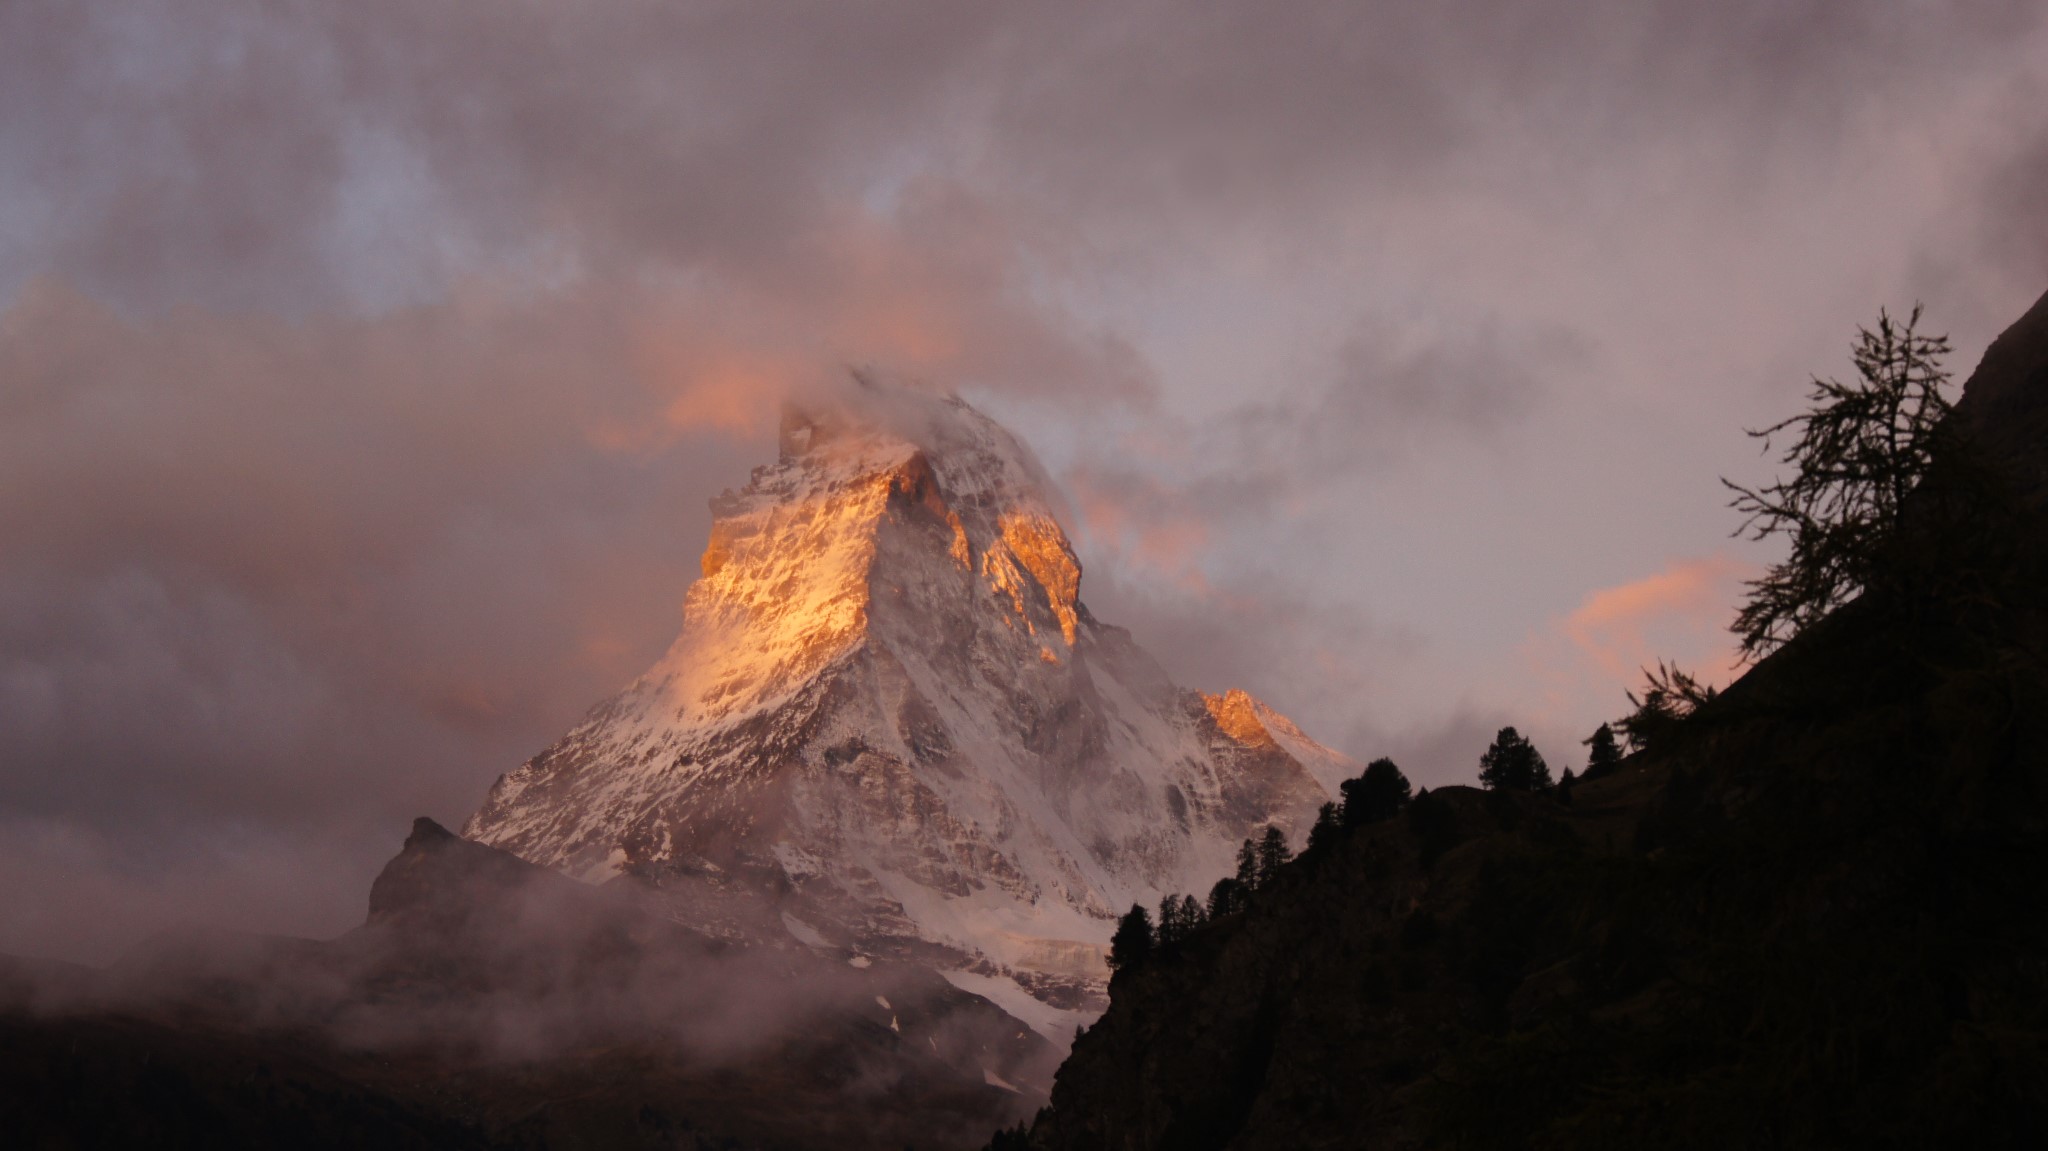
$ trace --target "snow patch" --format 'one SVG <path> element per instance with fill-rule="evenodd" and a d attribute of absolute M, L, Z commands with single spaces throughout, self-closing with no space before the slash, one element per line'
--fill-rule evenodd
<path fill-rule="evenodd" d="M 779 841 L 772 846 L 771 851 L 785 875 L 793 882 L 799 883 L 822 874 L 823 868 L 819 860 L 794 844 L 784 841 Z"/>
<path fill-rule="evenodd" d="M 983 998 L 1027 1025 L 1061 1050 L 1070 1046 L 1078 1028 L 1092 1022 L 1098 1013 L 1057 1008 L 1036 998 L 1013 980 L 957 970 L 942 970 L 940 975 L 958 989 Z"/>
<path fill-rule="evenodd" d="M 780 916 L 781 921 L 790 935 L 809 947 L 822 949 L 830 946 L 828 940 L 811 926 L 796 918 L 787 912 L 783 912 Z"/>
<path fill-rule="evenodd" d="M 608 881 L 624 871 L 628 856 L 622 848 L 614 847 L 605 858 L 587 868 L 576 877 L 585 883 L 595 885 Z"/>

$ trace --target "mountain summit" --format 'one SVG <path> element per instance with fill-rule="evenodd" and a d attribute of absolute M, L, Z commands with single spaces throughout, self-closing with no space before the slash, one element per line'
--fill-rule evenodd
<path fill-rule="evenodd" d="M 1097 621 L 1079 597 L 1082 573 L 1040 464 L 1015 437 L 959 398 L 860 380 L 841 397 L 784 411 L 778 461 L 711 502 L 715 520 L 678 640 L 654 667 L 540 755 L 499 780 L 464 835 L 593 882 L 627 874 L 671 893 L 680 919 L 715 932 L 842 952 L 857 966 L 870 954 L 923 961 L 1050 1033 L 1100 1002 L 1106 944 L 1118 912 L 1171 891 L 1198 891 L 1232 868 L 1235 845 L 1271 821 L 1298 835 L 1351 765 L 1241 690 L 1213 697 L 1176 687 L 1124 630 Z"/>

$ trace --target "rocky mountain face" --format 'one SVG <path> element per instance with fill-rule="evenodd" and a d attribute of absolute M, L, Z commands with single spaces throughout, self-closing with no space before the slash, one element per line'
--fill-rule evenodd
<path fill-rule="evenodd" d="M 789 938 L 856 963 L 887 956 L 927 964 L 1063 1040 L 1098 1005 L 1113 918 L 1132 903 L 1203 888 L 1231 868 L 1235 844 L 1272 822 L 1299 836 L 1351 765 L 1243 691 L 1213 697 L 1177 687 L 1123 630 L 1096 620 L 1080 598 L 1082 573 L 1041 467 L 1013 436 L 959 399 L 861 380 L 844 395 L 785 413 L 777 461 L 713 502 L 715 524 L 674 645 L 658 664 L 533 760 L 499 780 L 464 835 L 591 882 L 624 875 L 664 892 L 680 921 L 734 939 Z"/>
<path fill-rule="evenodd" d="M 2048 1140 L 2048 633 L 2048 515 L 2038 498 L 2048 465 L 2048 296 L 1988 352 L 1957 413 L 1976 460 L 1958 466 L 1896 561 L 1916 578 L 1850 604 L 1807 630 L 1617 770 L 1558 795 L 1439 788 L 1387 821 L 1338 832 L 1289 866 L 1249 904 L 1113 979 L 1110 1008 L 1060 1067 L 1049 1110 L 995 1142 L 1000 1151 L 1090 1149 L 1936 1147 L 2031 1147 Z M 1966 506 L 1986 469 L 2008 493 Z"/>

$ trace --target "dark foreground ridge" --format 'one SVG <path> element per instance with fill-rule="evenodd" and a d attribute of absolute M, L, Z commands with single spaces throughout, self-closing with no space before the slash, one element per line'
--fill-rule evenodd
<path fill-rule="evenodd" d="M 421 821 L 373 886 L 368 923 L 335 941 L 196 935 L 156 940 L 107 972 L 14 960 L 0 965 L 0 1144 L 25 1148 L 651 1148 L 722 1149 L 968 1147 L 1043 1101 L 1052 1048 L 1009 1016 L 920 968 L 818 955 L 805 948 L 737 947 L 669 923 L 632 884 L 592 888 Z"/>
<path fill-rule="evenodd" d="M 2048 1147 L 2048 513 L 2048 296 L 1988 352 L 1956 416 L 2005 484 L 2000 499 L 1933 489 L 1915 547 L 1936 591 L 1907 602 L 1857 601 L 1762 662 L 1663 741 L 1559 799 L 1552 794 L 1440 788 L 1392 819 L 1341 833 L 1289 866 L 1244 909 L 1114 976 L 1110 1008 L 1059 1071 L 1050 1109 L 992 1144 L 1008 1149 L 1597 1148 Z"/>

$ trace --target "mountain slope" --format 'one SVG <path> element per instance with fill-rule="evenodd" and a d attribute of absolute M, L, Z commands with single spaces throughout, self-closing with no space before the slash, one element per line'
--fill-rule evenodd
<path fill-rule="evenodd" d="M 1001 1148 L 1619 1148 L 2039 1146 L 2048 1138 L 2048 625 L 2048 516 L 2024 497 L 2047 469 L 2048 297 L 1996 344 L 1966 391 L 1960 426 L 2022 498 L 1957 508 L 1953 488 L 1928 493 L 1946 512 L 1918 525 L 1906 562 L 1971 573 L 1970 580 L 1926 580 L 1917 595 L 1867 596 L 1811 628 L 1616 773 L 1573 788 L 1569 799 L 1446 788 L 1417 800 L 1401 817 L 1341 835 L 1292 866 L 1250 906 L 1112 982 L 1110 1009 L 1059 1070 L 1050 1109 Z"/>
<path fill-rule="evenodd" d="M 785 414 L 778 461 L 713 502 L 715 525 L 674 646 L 656 666 L 535 759 L 499 780 L 465 835 L 591 881 L 629 873 L 666 890 L 683 920 L 736 938 L 782 933 L 823 948 L 917 959 L 947 972 L 1064 1038 L 1073 1023 L 1046 1009 L 1086 1009 L 1101 986 L 1112 917 L 1130 904 L 1197 885 L 1228 869 L 1235 844 L 1270 821 L 1298 834 L 1349 764 L 1242 691 L 1215 698 L 1179 689 L 1124 631 L 1095 620 L 1080 599 L 1081 572 L 1040 466 L 1014 437 L 958 399 L 863 381 L 838 398 Z"/>

